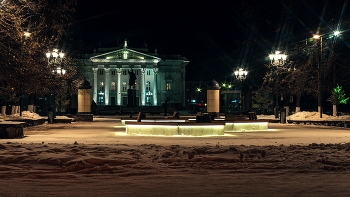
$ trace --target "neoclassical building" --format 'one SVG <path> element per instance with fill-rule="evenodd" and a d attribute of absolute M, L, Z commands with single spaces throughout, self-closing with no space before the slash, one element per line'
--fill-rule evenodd
<path fill-rule="evenodd" d="M 129 75 L 128 71 L 133 70 L 137 77 L 135 86 L 136 94 L 136 106 L 160 106 L 168 99 L 168 104 L 185 105 L 185 67 L 189 62 L 186 58 L 179 55 L 159 55 L 156 50 L 152 53 L 149 52 L 146 44 L 141 48 L 130 48 L 126 39 L 121 46 L 109 48 L 99 48 L 92 54 L 86 54 L 83 60 L 87 70 L 87 79 L 90 83 L 92 87 L 91 94 L 91 101 L 94 100 L 99 105 L 107 105 L 128 106 L 128 101 Z"/>

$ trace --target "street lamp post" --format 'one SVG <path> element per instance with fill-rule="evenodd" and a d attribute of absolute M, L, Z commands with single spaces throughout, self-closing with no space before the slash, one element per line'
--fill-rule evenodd
<path fill-rule="evenodd" d="M 313 37 L 313 39 L 318 40 L 317 44 L 318 48 L 318 69 L 317 68 L 318 76 L 318 87 L 317 91 L 318 103 L 318 111 L 320 115 L 320 118 L 322 118 L 322 113 L 323 109 L 322 102 L 322 73 L 323 49 L 323 36 L 318 34 L 314 34 Z M 341 32 L 338 30 L 332 32 L 334 33 L 330 34 L 332 35 L 335 37 L 341 36 L 340 35 Z M 335 80 L 335 77 L 333 77 L 333 80 Z M 336 70 L 332 71 L 335 72 L 335 71 Z M 334 73 L 333 74 L 334 76 Z"/>
<path fill-rule="evenodd" d="M 22 100 L 23 95 L 22 90 L 23 81 L 22 76 L 21 74 L 20 89 L 20 102 L 19 100 L 20 104 L 20 116 L 22 116 L 23 108 L 23 103 L 22 105 L 23 99 Z M 27 30 L 28 31 L 24 31 L 23 34 L 24 40 L 23 44 L 25 44 L 25 40 L 31 36 L 31 33 Z M 23 52 L 22 50 L 21 58 L 23 61 Z M 22 71 L 19 73 L 22 74 Z M 22 63 L 23 65 L 23 62 Z"/>
<path fill-rule="evenodd" d="M 248 71 L 244 70 L 241 68 L 235 71 L 234 72 L 235 75 L 237 79 L 241 81 L 241 85 L 240 98 L 241 106 L 240 104 L 241 109 L 240 110 L 242 115 L 243 109 L 243 90 L 242 92 L 243 86 L 243 80 L 246 79 L 247 75 L 248 75 Z"/>
<path fill-rule="evenodd" d="M 277 68 L 278 68 L 284 65 L 286 61 L 287 55 L 280 52 L 282 51 L 275 51 L 275 53 L 269 55 L 270 63 L 273 66 Z M 279 114 L 278 114 L 280 106 L 279 108 L 279 94 L 278 96 L 279 88 L 279 77 L 278 73 L 276 73 L 277 77 L 276 88 L 276 95 L 275 112 L 275 118 L 279 118 Z"/>
<path fill-rule="evenodd" d="M 320 115 L 320 118 L 322 118 L 322 69 L 321 71 L 322 63 L 322 36 L 315 34 L 317 35 L 313 35 L 313 38 L 317 40 L 318 40 L 318 61 L 318 70 L 317 68 L 318 76 L 318 88 L 317 92 L 318 102 L 318 111 Z"/>
<path fill-rule="evenodd" d="M 47 52 L 46 55 L 48 62 L 49 65 L 53 65 L 54 67 L 54 69 L 52 71 L 53 76 L 62 76 L 66 74 L 66 70 L 62 68 L 61 64 L 62 64 L 65 54 L 63 52 L 59 52 L 59 50 L 57 49 L 53 49 L 52 52 Z M 53 111 L 53 117 L 55 117 L 56 108 L 55 103 L 55 96 L 53 92 L 53 104 L 50 103 L 51 107 Z"/>

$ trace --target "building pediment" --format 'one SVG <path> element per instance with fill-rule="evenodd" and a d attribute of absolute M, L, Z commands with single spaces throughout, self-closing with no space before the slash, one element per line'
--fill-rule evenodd
<path fill-rule="evenodd" d="M 126 63 L 158 63 L 161 59 L 158 57 L 139 52 L 125 47 L 124 48 L 117 50 L 97 55 L 90 58 L 91 62 L 97 62 Z"/>

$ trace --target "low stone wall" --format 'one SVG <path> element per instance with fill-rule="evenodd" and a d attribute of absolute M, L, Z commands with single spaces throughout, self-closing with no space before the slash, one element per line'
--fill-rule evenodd
<path fill-rule="evenodd" d="M 72 122 L 72 118 L 55 118 L 54 121 L 54 123 L 67 123 L 68 124 Z"/>
<path fill-rule="evenodd" d="M 27 127 L 43 124 L 48 120 L 44 118 L 40 118 L 42 119 L 6 119 L 5 123 L 6 122 L 21 122 L 23 125 L 23 127 Z"/>
<path fill-rule="evenodd" d="M 235 132 L 253 131 L 267 131 L 268 129 L 268 124 L 269 122 L 265 120 L 239 120 L 235 121 L 234 120 L 232 127 L 233 125 L 232 131 Z"/>
<path fill-rule="evenodd" d="M 74 119 L 74 121 L 79 122 L 93 122 L 93 114 L 66 114 L 65 116 L 69 117 L 70 118 Z"/>
<path fill-rule="evenodd" d="M 24 127 L 26 123 L 24 122 L 14 122 L 6 121 L 4 122 L 0 122 L 0 139 L 7 139 L 22 138 L 24 137 L 23 128 Z"/>

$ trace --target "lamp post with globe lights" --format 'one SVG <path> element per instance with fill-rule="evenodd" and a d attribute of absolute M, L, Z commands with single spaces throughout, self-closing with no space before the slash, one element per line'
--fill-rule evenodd
<path fill-rule="evenodd" d="M 61 64 L 63 59 L 65 55 L 63 52 L 58 52 L 58 49 L 53 49 L 52 52 L 48 52 L 47 51 L 46 56 L 48 60 L 49 65 L 58 65 L 56 64 L 60 65 Z"/>
<path fill-rule="evenodd" d="M 52 66 L 52 72 L 54 79 L 57 75 L 58 77 L 62 77 L 66 74 L 66 70 L 62 68 L 62 63 L 65 56 L 65 53 L 61 52 L 60 53 L 58 49 L 53 49 L 52 52 L 48 52 L 46 53 L 46 57 L 48 61 L 49 66 Z M 56 108 L 55 95 L 53 92 L 53 96 L 52 101 L 50 98 L 50 102 L 49 104 L 51 109 L 53 113 L 51 115 L 52 117 L 50 118 L 54 118 L 55 116 Z M 53 124 L 53 120 L 49 118 L 49 122 Z M 50 115 L 50 110 L 49 112 L 49 117 Z M 67 90 L 68 92 L 68 89 Z"/>
<path fill-rule="evenodd" d="M 277 68 L 281 67 L 285 64 L 287 59 L 287 55 L 283 53 L 280 52 L 282 51 L 274 51 L 276 52 L 269 55 L 270 63 L 272 66 Z M 275 110 L 275 118 L 279 118 L 279 103 L 280 102 L 279 99 L 279 80 L 278 69 L 276 72 L 277 79 L 276 84 L 276 93 Z"/>
<path fill-rule="evenodd" d="M 243 111 L 243 90 L 242 92 L 243 86 L 243 80 L 246 79 L 247 75 L 248 75 L 248 71 L 244 70 L 241 68 L 239 69 L 235 71 L 234 70 L 234 75 L 235 75 L 237 79 L 241 81 L 241 85 L 240 98 L 240 108 L 241 108 L 240 110 L 242 114 Z"/>

